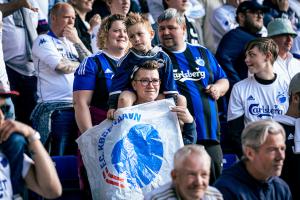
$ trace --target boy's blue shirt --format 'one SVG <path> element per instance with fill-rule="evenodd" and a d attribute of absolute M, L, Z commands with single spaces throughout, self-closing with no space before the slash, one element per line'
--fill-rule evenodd
<path fill-rule="evenodd" d="M 174 80 L 173 71 L 173 66 L 171 61 L 168 55 L 160 48 L 161 47 L 156 46 L 150 50 L 150 51 L 143 55 L 141 55 L 134 50 L 135 49 L 130 49 L 126 55 L 119 61 L 116 73 L 112 80 L 112 85 L 110 89 L 110 96 L 112 95 L 119 94 L 123 91 L 127 89 L 132 89 L 130 77 L 132 73 L 135 66 L 143 63 L 146 61 L 151 60 L 162 61 L 164 67 L 159 68 L 159 73 L 162 84 L 161 85 L 160 93 L 164 93 L 165 95 L 174 94 L 178 94 Z"/>

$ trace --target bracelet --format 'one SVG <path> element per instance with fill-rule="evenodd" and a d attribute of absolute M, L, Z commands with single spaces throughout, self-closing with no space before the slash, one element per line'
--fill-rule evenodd
<path fill-rule="evenodd" d="M 40 140 L 41 137 L 39 132 L 35 131 L 34 134 L 32 134 L 29 136 L 27 138 L 28 143 L 31 143 L 37 140 Z"/>

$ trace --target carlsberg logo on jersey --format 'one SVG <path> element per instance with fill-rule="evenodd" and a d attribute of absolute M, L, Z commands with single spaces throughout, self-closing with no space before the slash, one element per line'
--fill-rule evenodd
<path fill-rule="evenodd" d="M 258 102 L 250 104 L 249 108 L 249 112 L 250 114 L 258 117 L 259 118 L 264 118 L 264 117 L 268 118 L 273 117 L 276 115 L 283 115 L 284 113 L 284 108 L 283 104 L 285 104 L 287 100 L 287 98 L 284 93 L 278 93 L 278 95 L 276 97 L 275 104 L 273 105 L 260 105 Z M 255 101 L 255 98 L 251 95 L 250 95 L 247 100 L 250 101 Z"/>
<path fill-rule="evenodd" d="M 178 72 L 178 69 L 174 69 L 173 72 L 175 81 L 177 81 L 177 80 L 181 82 L 183 82 L 187 80 L 196 81 L 203 79 L 205 79 L 205 73 L 204 71 L 200 71 L 199 68 L 196 68 L 197 71 L 193 72 L 192 72 L 189 70 L 188 70 L 185 72 L 182 71 Z"/>
<path fill-rule="evenodd" d="M 249 107 L 249 111 L 251 115 L 254 115 L 260 118 L 267 117 L 267 118 L 272 117 L 274 116 L 272 115 L 281 115 L 283 114 L 283 110 L 281 109 L 276 105 L 274 105 L 273 109 L 271 106 L 267 105 L 266 106 L 262 105 L 262 106 L 258 104 L 251 104 Z"/>

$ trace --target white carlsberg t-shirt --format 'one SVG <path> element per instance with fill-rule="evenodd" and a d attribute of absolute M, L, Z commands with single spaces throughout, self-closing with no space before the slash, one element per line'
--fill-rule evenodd
<path fill-rule="evenodd" d="M 6 199 L 4 200 L 12 199 L 13 195 L 12 187 L 11 182 L 10 173 L 10 169 L 8 161 L 4 154 L 0 152 L 0 199 Z M 24 154 L 23 166 L 22 175 L 23 179 L 27 174 L 31 165 L 33 162 L 28 156 Z"/>
<path fill-rule="evenodd" d="M 37 77 L 38 79 L 37 91 L 38 97 L 38 102 L 61 101 L 72 101 L 72 94 L 73 88 L 74 74 L 72 73 L 66 74 L 60 73 L 55 70 L 62 58 L 67 59 L 71 61 L 79 62 L 77 52 L 74 46 L 70 41 L 65 38 L 58 38 L 54 36 L 52 32 L 47 33 L 39 36 L 34 42 L 32 51 L 33 53 L 33 59 Z"/>
<path fill-rule="evenodd" d="M 283 79 L 277 77 L 275 81 L 271 84 L 266 85 L 258 83 L 255 79 L 254 76 L 250 76 L 234 85 L 231 93 L 229 102 L 227 120 L 230 121 L 238 118 L 245 114 L 244 119 L 245 126 L 250 122 L 257 121 L 261 119 L 265 119 L 272 118 L 277 115 L 281 115 L 285 114 L 288 108 L 289 103 L 288 98 L 288 83 Z"/>

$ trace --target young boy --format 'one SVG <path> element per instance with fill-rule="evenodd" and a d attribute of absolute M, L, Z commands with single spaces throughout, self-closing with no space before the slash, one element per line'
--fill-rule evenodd
<path fill-rule="evenodd" d="M 117 72 L 116 73 L 112 80 L 112 84 L 109 96 L 109 110 L 107 114 L 107 118 L 113 119 L 114 112 L 116 108 L 132 106 L 136 99 L 136 96 L 132 89 L 130 82 L 130 76 L 137 68 L 136 66 L 148 60 L 155 60 L 160 63 L 159 71 L 161 79 L 161 86 L 160 93 L 162 93 L 159 98 L 164 98 L 163 95 L 168 98 L 173 96 L 177 101 L 177 105 L 186 107 L 185 98 L 178 94 L 175 84 L 173 74 L 173 69 L 171 61 L 169 57 L 160 47 L 156 46 L 152 49 L 151 41 L 154 36 L 154 32 L 152 28 L 150 23 L 140 15 L 135 13 L 130 13 L 126 19 L 125 23 L 129 40 L 133 46 L 126 55 L 122 58 L 118 64 Z"/>
<path fill-rule="evenodd" d="M 246 47 L 246 55 L 245 62 L 248 68 L 248 71 L 253 75 L 239 82 L 234 85 L 230 97 L 227 119 L 228 121 L 228 130 L 231 135 L 232 145 L 236 154 L 240 157 L 242 155 L 241 142 L 241 133 L 243 129 L 248 123 L 259 120 L 272 118 L 278 115 L 283 115 L 287 111 L 288 105 L 288 97 L 287 93 L 288 89 L 288 83 L 281 77 L 274 73 L 273 68 L 273 64 L 278 55 L 278 46 L 272 39 L 264 38 L 259 38 L 248 43 Z"/>

